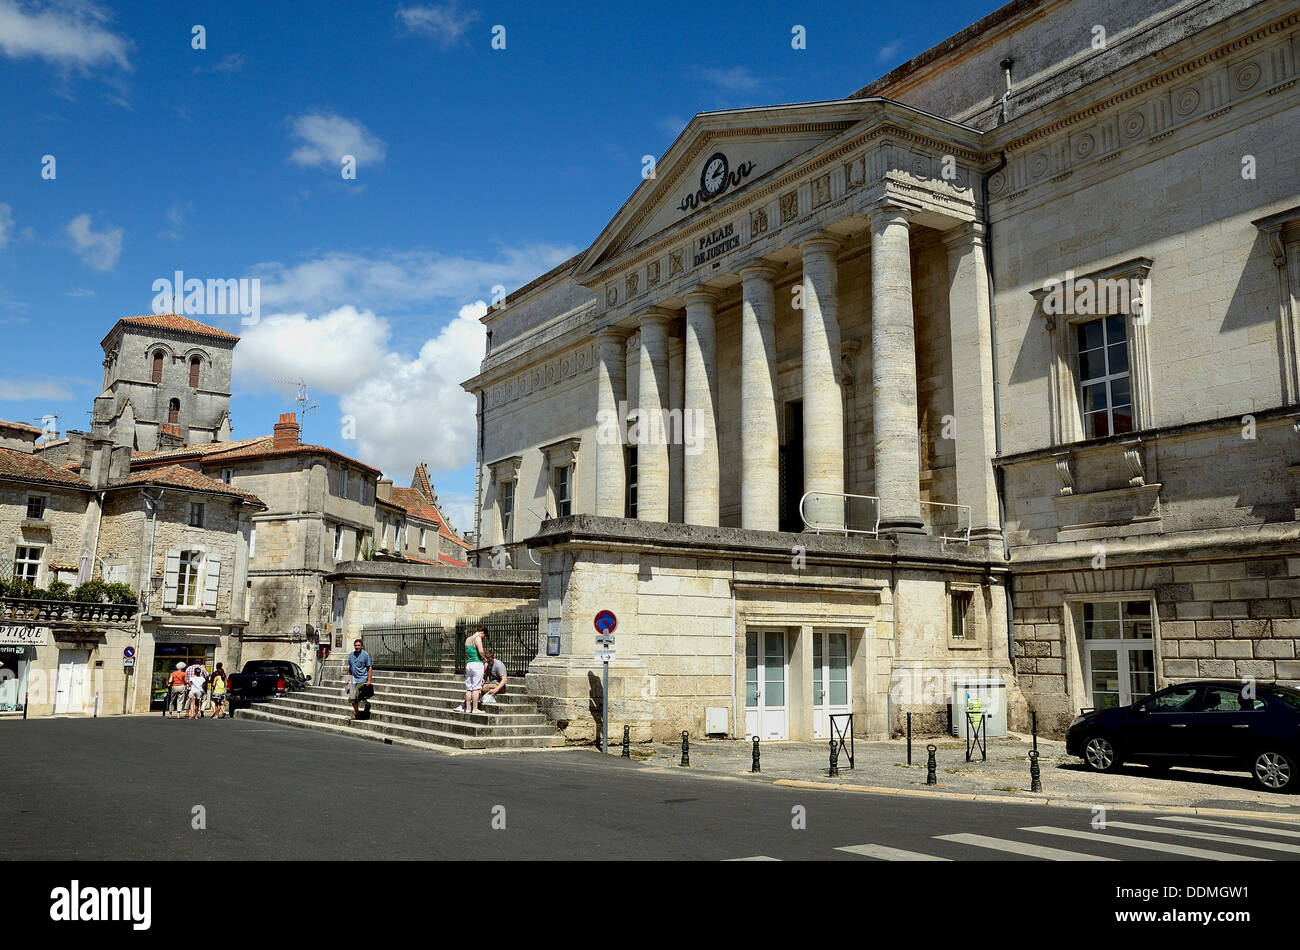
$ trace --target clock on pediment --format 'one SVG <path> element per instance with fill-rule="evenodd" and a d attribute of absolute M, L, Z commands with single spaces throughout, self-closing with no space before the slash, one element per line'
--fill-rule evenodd
<path fill-rule="evenodd" d="M 705 163 L 701 171 L 700 188 L 704 195 L 711 199 L 720 193 L 726 185 L 729 168 L 726 156 L 719 152 L 711 156 Z"/>

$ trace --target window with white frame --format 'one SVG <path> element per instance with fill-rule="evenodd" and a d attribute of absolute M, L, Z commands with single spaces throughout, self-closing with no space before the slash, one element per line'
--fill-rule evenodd
<path fill-rule="evenodd" d="M 38 521 L 43 520 L 46 504 L 46 499 L 42 496 L 32 495 L 27 497 L 26 502 L 26 518 L 30 521 Z"/>
<path fill-rule="evenodd" d="M 226 484 L 231 484 L 233 481 L 233 468 L 223 468 L 221 471 L 221 481 Z"/>
<path fill-rule="evenodd" d="M 333 556 L 336 561 L 341 560 L 343 555 L 343 525 L 336 525 L 334 535 L 334 539 Z"/>
<path fill-rule="evenodd" d="M 424 552 L 426 549 L 426 540 L 427 532 L 425 528 L 421 527 L 419 530 L 418 542 L 419 551 Z"/>
<path fill-rule="evenodd" d="M 1090 705 L 1099 709 L 1126 706 L 1155 691 L 1157 687 L 1154 654 L 1154 614 L 1152 602 L 1146 598 L 1087 601 L 1077 605 L 1077 617 L 1081 627 L 1085 684 Z"/>
<path fill-rule="evenodd" d="M 180 551 L 177 579 L 176 605 L 182 607 L 198 607 L 202 604 L 201 575 L 203 552 L 194 550 Z"/>
<path fill-rule="evenodd" d="M 500 484 L 499 507 L 501 530 L 501 543 L 512 543 L 514 539 L 513 528 L 515 481 L 511 480 Z"/>
<path fill-rule="evenodd" d="M 972 599 L 972 591 L 954 591 L 950 594 L 951 600 L 950 618 L 951 626 L 950 635 L 953 640 L 963 641 L 967 639 L 967 621 Z"/>
<path fill-rule="evenodd" d="M 557 517 L 564 517 L 570 515 L 572 509 L 571 496 L 573 464 L 556 467 L 553 476 L 553 490 Z"/>
<path fill-rule="evenodd" d="M 1129 363 L 1129 349 L 1124 315 L 1115 315 L 1080 323 L 1075 326 L 1079 397 L 1085 440 L 1133 431 L 1133 417 Z"/>
<path fill-rule="evenodd" d="M 257 535 L 256 523 L 255 522 L 251 524 L 249 540 L 249 559 L 251 560 L 255 557 L 256 547 L 256 533 Z"/>
<path fill-rule="evenodd" d="M 18 546 L 16 551 L 13 580 L 25 581 L 32 584 L 36 584 L 38 579 L 41 559 L 43 548 L 39 546 Z"/>

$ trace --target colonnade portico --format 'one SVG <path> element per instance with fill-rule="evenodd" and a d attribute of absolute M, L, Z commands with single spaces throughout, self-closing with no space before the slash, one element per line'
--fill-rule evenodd
<path fill-rule="evenodd" d="M 637 518 L 668 522 L 670 485 L 680 470 L 683 523 L 715 527 L 721 522 L 719 422 L 718 310 L 724 284 L 740 284 L 738 398 L 740 527 L 751 530 L 778 531 L 780 520 L 780 418 L 776 362 L 776 283 L 788 265 L 770 251 L 653 304 L 620 323 L 598 331 L 598 410 L 615 410 L 630 384 L 637 384 L 636 433 L 625 433 L 637 450 Z M 911 271 L 912 211 L 894 202 L 882 202 L 864 213 L 870 247 L 871 432 L 880 533 L 922 533 L 917 367 Z M 842 529 L 855 515 L 846 510 L 846 417 L 840 332 L 839 259 L 846 238 L 819 228 L 796 237 L 785 254 L 803 269 L 796 302 L 800 321 L 799 380 L 803 410 L 803 514 L 810 525 Z M 982 250 L 974 224 L 963 224 L 944 234 L 951 260 L 954 340 L 960 318 L 964 342 L 972 339 L 978 358 L 987 356 L 987 335 L 965 325 L 985 312 L 980 302 Z M 958 449 L 960 492 L 976 491 L 977 522 L 994 516 L 984 470 L 992 444 L 991 417 L 972 396 L 956 394 L 975 441 Z M 596 514 L 624 516 L 624 451 L 606 435 L 596 451 Z M 682 418 L 669 427 L 658 423 L 672 407 L 668 361 L 671 325 L 683 323 Z M 641 338 L 629 356 L 640 356 L 634 380 L 627 380 L 622 341 L 638 330 Z M 665 436 L 674 434 L 691 440 L 680 462 L 671 462 Z"/>

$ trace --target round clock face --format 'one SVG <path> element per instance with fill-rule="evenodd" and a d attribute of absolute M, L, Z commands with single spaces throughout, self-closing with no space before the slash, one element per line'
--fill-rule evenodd
<path fill-rule="evenodd" d="M 729 168 L 726 157 L 721 153 L 716 153 L 706 161 L 701 176 L 701 190 L 709 197 L 713 197 L 720 193 L 726 181 Z"/>

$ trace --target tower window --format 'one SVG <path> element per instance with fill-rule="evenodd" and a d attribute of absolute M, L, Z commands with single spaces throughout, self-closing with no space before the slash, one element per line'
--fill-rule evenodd
<path fill-rule="evenodd" d="M 154 352 L 153 356 L 152 375 L 152 381 L 155 383 L 162 383 L 164 356 L 163 351 L 159 350 Z"/>
<path fill-rule="evenodd" d="M 195 356 L 190 360 L 189 379 L 189 386 L 192 388 L 198 388 L 200 380 L 200 373 L 201 361 L 199 357 Z"/>
<path fill-rule="evenodd" d="M 168 421 L 171 425 L 179 422 L 180 404 L 178 398 L 172 398 L 169 403 Z"/>

